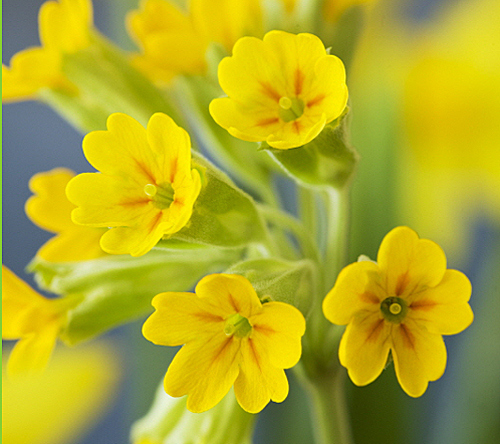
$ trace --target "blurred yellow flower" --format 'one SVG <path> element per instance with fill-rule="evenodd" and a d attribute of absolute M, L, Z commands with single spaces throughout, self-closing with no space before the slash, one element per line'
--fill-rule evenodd
<path fill-rule="evenodd" d="M 8 364 L 8 372 L 12 375 L 42 370 L 47 365 L 61 330 L 65 324 L 67 312 L 75 302 L 74 298 L 47 299 L 35 291 L 6 267 L 2 264 L 2 339 L 9 340 L 18 340 L 11 353 Z"/>
<path fill-rule="evenodd" d="M 305 321 L 299 310 L 292 306 L 281 302 L 270 302 L 262 304 L 249 281 L 241 275 L 215 274 L 204 277 L 196 286 L 195 293 L 161 293 L 152 300 L 156 310 L 142 327 L 145 338 L 156 344 L 174 346 L 186 344 L 176 355 L 167 372 L 164 383 L 165 391 L 174 398 L 188 394 L 187 407 L 191 412 L 203 412 L 215 406 L 228 392 L 233 384 L 237 401 L 244 410 L 254 414 L 260 411 L 271 401 L 282 402 L 288 394 L 288 382 L 283 369 L 292 367 L 299 361 L 301 354 L 301 338 L 305 330 Z"/>
<path fill-rule="evenodd" d="M 263 41 L 253 37 L 243 37 L 235 44 L 232 57 L 226 57 L 219 65 L 218 75 L 221 87 L 229 97 L 214 99 L 210 105 L 210 112 L 215 121 L 235 137 L 248 141 L 265 141 L 274 148 L 287 149 L 298 147 L 310 142 L 321 132 L 325 125 L 340 116 L 346 106 L 348 94 L 343 63 L 336 56 L 328 55 L 323 44 L 319 38 L 311 34 L 292 34 L 281 31 L 271 31 L 265 35 Z"/>
<path fill-rule="evenodd" d="M 76 87 L 69 82 L 62 71 L 63 54 L 76 52 L 89 46 L 92 23 L 92 3 L 88 0 L 60 0 L 58 1 L 47 1 L 41 7 L 39 13 L 39 34 L 42 47 L 29 48 L 14 55 L 12 59 L 10 68 L 2 65 L 2 99 L 7 102 L 21 100 L 33 99 L 40 90 L 44 88 L 76 92 Z"/>
<path fill-rule="evenodd" d="M 200 175 L 191 165 L 191 147 L 189 135 L 165 114 L 157 113 L 152 116 L 146 129 L 135 120 L 125 114 L 115 113 L 107 119 L 107 130 L 90 132 L 83 140 L 83 151 L 88 160 L 100 173 L 87 173 L 78 175 L 69 182 L 66 191 L 69 200 L 78 207 L 71 212 L 74 223 L 96 227 L 112 227 L 101 237 L 101 247 L 108 253 L 140 256 L 151 250 L 162 237 L 178 232 L 188 223 L 201 187 Z"/>
<path fill-rule="evenodd" d="M 497 0 L 480 0 L 469 3 L 450 3 L 450 7 L 430 28 L 423 31 L 404 77 L 403 106 L 405 141 L 409 149 L 408 164 L 413 169 L 400 177 L 403 182 L 401 201 L 408 204 L 405 209 L 408 215 L 414 219 L 419 228 L 435 236 L 450 249 L 467 250 L 468 241 L 466 234 L 470 226 L 480 217 L 500 221 L 500 126 L 497 121 L 500 110 L 500 45 L 493 43 L 500 41 L 500 27 L 498 23 L 500 4 Z M 436 224 L 435 220 L 446 221 L 446 225 Z"/>
<path fill-rule="evenodd" d="M 240 0 L 236 2 L 232 0 L 192 0 L 189 4 L 189 12 L 184 11 L 168 0 L 141 0 L 140 9 L 130 13 L 127 20 L 130 34 L 142 50 L 142 54 L 134 56 L 134 64 L 149 77 L 160 83 L 167 83 L 178 74 L 203 74 L 207 68 L 205 54 L 210 42 L 221 43 L 229 52 L 237 39 L 244 35 L 258 35 L 262 33 L 262 20 L 259 0 Z"/>
<path fill-rule="evenodd" d="M 468 302 L 471 294 L 471 284 L 465 275 L 458 270 L 446 270 L 446 258 L 441 248 L 432 241 L 420 239 L 414 231 L 406 227 L 398 227 L 389 232 L 383 240 L 378 253 L 377 263 L 367 260 L 351 264 L 342 270 L 333 289 L 327 295 L 323 304 L 324 314 L 333 324 L 348 325 L 340 342 L 339 355 L 341 364 L 347 368 L 350 378 L 356 385 L 363 386 L 375 380 L 385 367 L 389 353 L 393 356 L 397 379 L 405 392 L 413 397 L 421 396 L 427 388 L 428 382 L 439 379 L 445 370 L 447 355 L 442 335 L 457 334 L 469 326 L 474 318 Z"/>
<path fill-rule="evenodd" d="M 65 192 L 66 185 L 76 174 L 72 171 L 61 167 L 50 171 L 36 174 L 31 179 L 29 184 L 31 191 L 35 194 L 28 199 L 25 206 L 26 214 L 34 223 L 45 230 L 57 233 L 57 235 L 44 244 L 37 253 L 42 259 L 52 262 L 62 262 L 88 260 L 107 255 L 100 247 L 99 240 L 105 230 L 80 226 L 71 221 L 71 211 L 76 207 L 67 198 Z"/>
<path fill-rule="evenodd" d="M 84 347 L 77 350 L 65 349 L 56 350 L 53 358 L 43 373 L 21 375 L 15 378 L 9 378 L 5 371 L 6 354 L 2 362 L 2 443 L 7 444 L 65 444 L 73 442 L 86 432 L 102 415 L 116 391 L 117 383 L 120 377 L 120 369 L 113 350 L 109 345 L 102 343 Z"/>

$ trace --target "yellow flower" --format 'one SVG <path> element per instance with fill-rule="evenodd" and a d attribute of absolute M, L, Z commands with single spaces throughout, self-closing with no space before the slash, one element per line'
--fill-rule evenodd
<path fill-rule="evenodd" d="M 35 291 L 6 267 L 2 265 L 2 338 L 6 340 L 19 340 L 12 350 L 8 364 L 8 373 L 13 374 L 42 370 L 47 364 L 55 345 L 60 332 L 66 322 L 66 316 L 68 309 L 72 306 L 74 299 L 70 298 L 58 299 L 47 299 Z"/>
<path fill-rule="evenodd" d="M 258 0 L 240 0 L 236 2 L 232 0 L 194 0 L 190 2 L 189 12 L 184 12 L 171 2 L 166 0 L 141 0 L 140 9 L 129 14 L 128 19 L 129 32 L 142 50 L 142 54 L 134 57 L 135 65 L 149 77 L 161 83 L 168 83 L 176 74 L 203 74 L 207 68 L 205 54 L 210 42 L 219 42 L 229 51 L 236 40 L 244 35 L 261 33 L 261 12 Z"/>
<path fill-rule="evenodd" d="M 162 237 L 166 237 L 179 231 L 187 224 L 192 214 L 193 207 L 202 186 L 199 172 L 191 167 L 191 148 L 189 135 L 165 114 L 157 113 L 152 116 L 146 129 L 135 120 L 125 114 L 115 113 L 108 118 L 106 131 L 91 132 L 83 139 L 83 151 L 88 160 L 100 173 L 79 174 L 69 182 L 66 191 L 69 200 L 77 206 L 72 213 L 74 223 L 96 227 L 112 227 L 101 237 L 101 246 L 104 251 L 115 254 L 143 255 L 152 249 Z"/>
<path fill-rule="evenodd" d="M 29 218 L 37 225 L 46 230 L 57 234 L 40 248 L 37 254 L 43 259 L 52 262 L 59 262 L 78 261 L 94 259 L 105 255 L 99 244 L 99 240 L 105 230 L 80 226 L 71 221 L 71 212 L 75 207 L 66 197 L 65 190 L 67 183 L 75 176 L 74 172 L 61 168 L 36 174 L 31 179 L 29 184 L 31 191 L 36 194 L 29 198 L 26 203 L 25 210 Z"/>
<path fill-rule="evenodd" d="M 260 411 L 271 401 L 282 402 L 288 394 L 288 382 L 283 369 L 293 367 L 301 357 L 301 338 L 305 330 L 305 321 L 299 310 L 292 306 L 281 302 L 270 302 L 262 304 L 249 281 L 241 275 L 215 274 L 204 277 L 196 286 L 195 293 L 161 293 L 152 300 L 156 310 L 143 326 L 143 335 L 156 344 L 174 346 L 185 344 L 175 357 L 166 374 L 164 383 L 165 391 L 174 398 L 188 394 L 187 407 L 191 412 L 203 412 L 215 406 L 228 392 L 233 384 L 237 401 L 244 410 L 254 414 Z"/>
<path fill-rule="evenodd" d="M 59 0 L 59 2 L 47 1 L 41 7 L 39 13 L 39 34 L 42 47 L 29 48 L 14 55 L 11 61 L 11 67 L 2 66 L 2 99 L 7 102 L 11 101 L 33 99 L 41 89 L 46 88 L 75 92 L 77 88 L 69 82 L 62 71 L 62 63 L 64 54 L 76 52 L 89 46 L 92 21 L 92 5 L 90 0 Z"/>
<path fill-rule="evenodd" d="M 9 378 L 5 371 L 6 356 L 2 361 L 2 440 L 3 444 L 66 444 L 74 442 L 99 420 L 115 394 L 120 374 L 119 362 L 110 344 L 98 343 L 75 350 L 64 348 L 55 351 L 53 358 L 43 373 L 20 375 L 15 378 Z"/>
<path fill-rule="evenodd" d="M 229 97 L 214 99 L 210 105 L 210 112 L 215 121 L 235 137 L 248 141 L 265 141 L 272 147 L 282 149 L 294 148 L 310 142 L 321 132 L 325 125 L 340 116 L 346 105 L 348 96 L 343 63 L 336 57 L 327 53 L 321 40 L 312 34 L 301 34 L 295 35 L 280 31 L 271 31 L 265 35 L 263 41 L 253 37 L 243 37 L 235 44 L 232 57 L 226 57 L 219 65 L 218 75 L 221 87 Z"/>
<path fill-rule="evenodd" d="M 324 314 L 333 324 L 348 325 L 340 343 L 339 356 L 341 364 L 347 368 L 351 379 L 357 385 L 367 385 L 378 377 L 386 364 L 389 352 L 392 353 L 397 378 L 404 391 L 411 396 L 418 397 L 424 393 L 429 382 L 439 379 L 445 370 L 447 355 L 442 335 L 457 334 L 469 326 L 474 318 L 468 302 L 471 294 L 471 285 L 466 276 L 459 271 L 446 269 L 446 258 L 441 248 L 432 241 L 420 239 L 414 231 L 406 227 L 397 227 L 385 236 L 378 253 L 378 262 L 363 261 L 352 264 L 342 270 L 334 287 L 325 298 L 323 305 Z"/>

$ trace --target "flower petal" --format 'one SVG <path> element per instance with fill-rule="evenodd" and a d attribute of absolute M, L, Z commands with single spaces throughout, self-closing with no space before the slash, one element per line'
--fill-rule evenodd
<path fill-rule="evenodd" d="M 211 335 L 224 330 L 224 319 L 207 311 L 205 301 L 200 298 L 194 293 L 178 292 L 168 292 L 159 294 L 153 298 L 152 304 L 156 310 L 144 323 L 142 331 L 145 338 L 150 341 L 156 344 L 170 346 L 176 346 L 185 344 L 198 338 L 201 334 L 205 334 L 209 333 Z"/>
<path fill-rule="evenodd" d="M 247 318 L 247 319 L 261 312 L 263 308 L 258 296 L 250 282 L 242 276 L 234 274 L 222 274 L 209 275 L 203 278 L 197 285 L 195 290 L 197 295 L 201 298 L 205 298 L 210 305 L 212 313 L 225 318 L 229 315 L 237 313 Z"/>
<path fill-rule="evenodd" d="M 72 229 L 76 227 L 71 218 L 71 211 L 76 207 L 67 198 L 65 192 L 66 184 L 76 175 L 73 171 L 63 168 L 58 168 L 50 171 L 36 174 L 30 179 L 29 186 L 30 190 L 35 194 L 27 200 L 25 207 L 26 214 L 32 221 L 43 229 L 57 233 L 68 229 Z"/>
<path fill-rule="evenodd" d="M 43 328 L 20 339 L 14 347 L 10 355 L 7 366 L 7 370 L 10 375 L 16 375 L 28 372 L 35 372 L 43 370 L 46 366 L 54 349 L 61 327 L 60 323 L 58 319 L 53 319 L 45 323 Z"/>
<path fill-rule="evenodd" d="M 86 135 L 82 144 L 85 156 L 92 166 L 101 172 L 107 174 L 127 177 L 129 181 L 133 181 L 143 186 L 148 183 L 154 183 L 154 173 L 151 166 L 155 164 L 155 157 L 147 142 L 146 129 L 132 117 L 121 113 L 114 113 L 107 118 L 107 131 L 94 131 Z"/>
<path fill-rule="evenodd" d="M 456 334 L 462 331 L 472 323 L 474 315 L 468 303 L 472 290 L 471 284 L 468 278 L 462 273 L 456 270 L 447 270 L 441 282 L 435 287 L 431 288 L 419 293 L 412 298 L 412 302 L 409 307 L 408 315 L 413 320 L 425 326 L 430 332 L 447 335 Z"/>
<path fill-rule="evenodd" d="M 263 311 L 249 318 L 253 328 L 251 336 L 252 341 L 258 343 L 262 347 L 266 349 L 269 355 L 270 363 L 274 366 L 281 369 L 294 367 L 299 360 L 302 352 L 301 339 L 305 331 L 306 326 L 304 318 L 300 311 L 291 305 L 280 302 L 271 302 L 263 304 Z"/>
<path fill-rule="evenodd" d="M 397 227 L 388 233 L 383 240 L 379 249 L 377 261 L 386 281 L 385 287 L 389 296 L 405 297 L 427 287 L 434 287 L 441 281 L 446 270 L 446 258 L 442 249 L 435 243 L 426 239 L 420 239 L 415 231 L 407 227 Z"/>
<path fill-rule="evenodd" d="M 268 356 L 268 350 L 265 350 L 265 346 L 257 339 L 253 339 L 246 340 L 242 340 L 241 349 L 240 372 L 234 384 L 234 391 L 239 404 L 246 411 L 252 413 L 258 413 L 268 404 L 271 399 L 277 402 L 282 402 L 288 394 L 288 382 L 284 371 L 275 367 L 269 363 Z"/>
<path fill-rule="evenodd" d="M 425 327 L 420 326 L 415 322 L 409 319 L 398 326 L 393 328 L 391 335 L 393 346 L 393 355 L 396 374 L 398 381 L 405 392 L 412 397 L 419 397 L 426 391 L 429 381 L 433 381 L 439 379 L 445 371 L 447 356 L 445 345 L 441 335 L 429 332 Z"/>
<path fill-rule="evenodd" d="M 379 310 L 380 304 L 386 296 L 380 288 L 378 284 L 380 280 L 379 275 L 379 268 L 376 263 L 369 261 L 364 261 L 351 264 L 344 268 L 340 273 L 334 286 L 326 296 L 323 303 L 323 311 L 326 318 L 331 322 L 338 325 L 343 325 L 348 324 L 353 316 L 360 311 L 368 311 L 375 312 Z"/>
<path fill-rule="evenodd" d="M 361 386 L 367 385 L 372 382 L 380 375 L 386 364 L 389 351 L 391 345 L 390 338 L 391 325 L 384 321 L 382 317 L 379 313 L 364 312 L 359 312 L 348 325 L 341 340 L 339 350 L 339 358 L 342 365 L 347 368 L 350 377 L 354 384 Z"/>
<path fill-rule="evenodd" d="M 239 372 L 238 362 L 240 341 L 229 338 L 222 332 L 210 337 L 201 337 L 198 341 L 187 344 L 175 356 L 165 376 L 164 385 L 165 390 L 170 396 L 177 397 L 188 394 L 187 409 L 196 413 L 205 411 L 213 407 L 227 394 L 234 382 Z"/>

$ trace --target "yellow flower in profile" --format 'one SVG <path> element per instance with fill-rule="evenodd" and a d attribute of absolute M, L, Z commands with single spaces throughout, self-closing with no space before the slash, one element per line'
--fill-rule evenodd
<path fill-rule="evenodd" d="M 301 354 L 301 338 L 305 330 L 305 321 L 299 310 L 288 304 L 280 302 L 261 303 L 250 282 L 242 276 L 227 274 L 215 274 L 204 277 L 196 286 L 195 293 L 161 293 L 152 300 L 156 310 L 142 327 L 145 338 L 156 344 L 172 346 L 185 345 L 176 355 L 167 372 L 164 382 L 165 391 L 174 398 L 188 394 L 187 407 L 191 412 L 203 412 L 215 406 L 228 392 L 233 384 L 237 401 L 244 410 L 254 414 L 260 411 L 271 401 L 282 402 L 288 394 L 288 382 L 283 369 L 292 367 L 299 361 Z"/>
<path fill-rule="evenodd" d="M 115 395 L 121 372 L 116 352 L 109 343 L 94 343 L 93 344 L 75 349 L 62 348 L 56 349 L 53 357 L 44 372 L 21 375 L 11 379 L 6 373 L 7 354 L 4 352 L 2 363 L 2 444 L 64 444 L 73 443 L 90 429 L 94 424 L 100 420 Z"/>
<path fill-rule="evenodd" d="M 128 17 L 128 27 L 131 35 L 141 49 L 143 53 L 134 57 L 134 62 L 147 76 L 160 83 L 167 83 L 178 74 L 203 74 L 207 67 L 205 55 L 210 42 L 221 43 L 229 52 L 237 39 L 245 35 L 256 35 L 261 33 L 262 21 L 259 0 L 192 0 L 189 4 L 189 11 L 184 11 L 168 0 L 142 0 L 139 10 L 131 12 Z"/>
<path fill-rule="evenodd" d="M 348 93 L 345 81 L 345 69 L 340 59 L 327 53 L 323 44 L 318 37 L 306 33 L 295 35 L 280 31 L 271 31 L 265 35 L 263 41 L 253 37 L 242 37 L 234 46 L 233 55 L 222 60 L 218 68 L 219 83 L 228 97 L 214 99 L 210 105 L 210 112 L 215 121 L 235 137 L 248 141 L 265 141 L 272 147 L 280 149 L 289 149 L 301 146 L 311 141 L 321 132 L 325 125 L 341 115 L 347 103 Z"/>
<path fill-rule="evenodd" d="M 99 246 L 99 240 L 105 229 L 85 227 L 74 223 L 71 219 L 71 213 L 75 206 L 67 198 L 65 192 L 66 185 L 76 175 L 73 171 L 62 168 L 58 168 L 50 171 L 36 174 L 31 179 L 29 184 L 31 191 L 35 194 L 28 199 L 25 206 L 26 214 L 34 223 L 45 230 L 57 233 L 57 235 L 44 244 L 37 253 L 42 259 L 52 262 L 80 261 L 93 259 L 107 255 Z"/>
<path fill-rule="evenodd" d="M 66 322 L 67 311 L 71 308 L 75 300 L 74 298 L 47 299 L 35 291 L 6 267 L 2 265 L 2 339 L 9 340 L 18 340 L 11 353 L 8 364 L 8 371 L 11 375 L 36 371 L 44 369 L 48 362 L 56 343 L 57 338 Z"/>
<path fill-rule="evenodd" d="M 78 224 L 95 227 L 111 227 L 101 238 L 101 248 L 108 253 L 140 256 L 151 250 L 159 240 L 181 230 L 188 222 L 192 214 L 193 207 L 201 188 L 200 174 L 191 165 L 191 147 L 189 135 L 168 116 L 161 113 L 153 114 L 146 129 L 134 119 L 124 114 L 114 113 L 107 120 L 107 130 L 90 132 L 83 140 L 83 150 L 88 161 L 101 173 L 87 173 L 78 175 L 69 182 L 66 191 L 69 200 L 78 207 L 72 211 L 72 220 Z"/>
<path fill-rule="evenodd" d="M 47 1 L 41 7 L 39 13 L 39 35 L 42 46 L 31 48 L 21 51 L 12 57 L 10 69 L 2 65 L 2 99 L 7 102 L 12 101 L 33 99 L 41 89 L 47 88 L 69 92 L 73 92 L 77 89 L 65 76 L 62 71 L 63 54 L 73 53 L 85 48 L 90 45 L 92 21 L 92 5 L 90 0 L 60 0 L 58 1 Z"/>
<path fill-rule="evenodd" d="M 420 239 L 414 231 L 407 227 L 398 227 L 389 232 L 383 240 L 378 253 L 377 263 L 368 260 L 351 264 L 341 271 L 334 287 L 328 294 L 323 303 L 324 314 L 333 324 L 348 325 L 340 342 L 339 355 L 341 364 L 347 368 L 350 378 L 356 385 L 363 386 L 375 380 L 384 369 L 390 351 L 394 361 L 396 376 L 403 390 L 412 397 L 422 396 L 430 382 L 439 379 L 445 370 L 447 355 L 442 335 L 457 334 L 469 326 L 474 318 L 468 302 L 471 294 L 471 284 L 464 274 L 456 270 L 446 269 L 446 258 L 441 248 L 432 241 Z"/>

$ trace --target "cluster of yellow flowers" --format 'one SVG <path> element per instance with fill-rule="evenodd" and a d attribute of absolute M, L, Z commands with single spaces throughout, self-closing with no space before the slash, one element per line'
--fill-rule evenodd
<path fill-rule="evenodd" d="M 304 346 L 304 369 L 318 371 L 322 350 L 339 346 L 339 358 L 355 385 L 366 385 L 377 379 L 391 356 L 400 385 L 409 396 L 420 396 L 445 371 L 446 351 L 442 336 L 459 333 L 472 322 L 470 281 L 459 271 L 446 269 L 446 258 L 440 247 L 406 227 L 393 228 L 382 242 L 376 263 L 366 258 L 348 266 L 344 260 L 333 264 L 331 252 L 345 248 L 337 239 L 346 238 L 345 225 L 333 223 L 340 210 L 322 202 L 330 224 L 326 234 L 326 249 L 303 222 L 283 211 L 276 202 L 251 189 L 264 203 L 258 203 L 200 153 L 216 141 L 232 139 L 219 163 L 227 165 L 230 174 L 246 169 L 250 177 L 255 170 L 270 182 L 259 185 L 271 189 L 271 177 L 285 170 L 313 199 L 346 195 L 357 157 L 347 141 L 348 92 L 344 65 L 315 34 L 265 29 L 265 9 L 259 0 L 227 1 L 193 0 L 185 10 L 166 0 L 145 0 L 128 17 L 129 29 L 141 52 L 125 56 L 92 27 L 92 8 L 89 0 L 47 1 L 40 10 L 40 48 L 29 49 L 14 56 L 10 68 L 3 67 L 3 97 L 5 101 L 32 98 L 63 97 L 76 115 L 67 117 L 74 122 L 88 122 L 85 118 L 97 108 L 107 115 L 106 128 L 96 119 L 83 141 L 84 155 L 97 172 L 80 174 L 61 168 L 33 176 L 26 212 L 35 224 L 57 235 L 40 249 L 31 267 L 43 287 L 62 296 L 54 300 L 42 297 L 5 267 L 3 278 L 3 339 L 18 340 L 9 360 L 10 374 L 44 368 L 58 337 L 71 345 L 145 313 L 144 302 L 156 309 L 143 325 L 143 337 L 158 345 L 182 346 L 167 370 L 163 389 L 172 397 L 186 396 L 190 412 L 204 412 L 219 404 L 233 387 L 237 402 L 246 412 L 259 413 L 270 401 L 281 402 L 288 396 L 288 382 L 284 370 L 298 365 Z M 100 97 L 88 63 L 91 55 L 110 77 L 102 82 L 117 83 L 117 95 Z M 363 1 L 324 2 L 329 22 L 340 20 L 344 11 Z M 96 289 L 112 301 L 118 315 L 101 312 L 98 325 L 92 315 L 101 308 L 92 297 Z M 323 314 L 333 325 L 348 325 L 339 345 L 324 331 L 337 328 L 320 321 Z M 167 103 L 167 109 L 158 101 L 149 107 L 139 100 L 145 87 Z M 204 118 L 193 108 L 188 95 L 203 96 Z M 210 84 L 211 58 L 217 58 L 219 86 Z M 286 1 L 281 6 L 289 16 L 305 2 Z M 301 251 L 288 239 L 289 232 L 295 237 Z M 210 86 L 199 92 L 200 78 Z M 327 368 L 338 366 L 336 359 L 329 360 Z M 140 442 L 157 442 L 143 435 Z M 130 287 L 125 299 L 123 281 Z M 187 292 L 198 279 L 194 293 Z M 196 263 L 196 273 L 186 266 Z M 172 269 L 171 278 L 161 273 Z M 147 280 L 152 269 L 157 277 Z M 337 278 L 330 273 L 342 269 Z"/>

